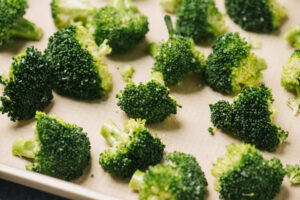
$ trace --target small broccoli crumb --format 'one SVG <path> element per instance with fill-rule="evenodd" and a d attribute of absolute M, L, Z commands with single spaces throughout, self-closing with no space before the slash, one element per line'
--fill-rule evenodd
<path fill-rule="evenodd" d="M 300 184 L 300 166 L 298 165 L 287 165 L 285 169 L 287 173 L 287 175 L 289 178 L 290 183 L 293 184 Z"/>
<path fill-rule="evenodd" d="M 94 178 L 94 174 L 91 174 L 90 177 L 93 178 Z"/>
<path fill-rule="evenodd" d="M 214 133 L 215 129 L 215 128 L 216 127 L 209 127 L 208 130 L 208 132 L 212 135 L 216 134 Z"/>
<path fill-rule="evenodd" d="M 133 66 L 131 65 L 126 65 L 125 67 L 119 68 L 120 73 L 124 81 L 125 83 L 126 81 L 126 83 L 131 81 L 132 76 L 135 70 Z"/>

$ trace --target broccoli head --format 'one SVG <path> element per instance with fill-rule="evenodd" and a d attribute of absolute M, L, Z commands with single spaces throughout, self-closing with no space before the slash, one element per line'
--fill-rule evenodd
<path fill-rule="evenodd" d="M 80 177 L 83 173 L 84 169 L 90 164 L 90 143 L 86 133 L 83 132 L 83 129 L 75 125 L 68 124 L 58 117 L 56 116 L 49 116 L 38 111 L 35 117 L 36 122 L 35 133 L 35 138 L 27 140 L 20 138 L 15 141 L 12 148 L 13 155 L 33 159 L 33 163 L 26 166 L 27 170 L 36 172 L 66 180 L 71 180 Z"/>
<path fill-rule="evenodd" d="M 193 39 L 181 36 L 175 36 L 170 16 L 166 16 L 165 19 L 169 32 L 170 36 L 168 41 L 164 43 L 152 43 L 150 46 L 150 53 L 156 60 L 153 70 L 163 73 L 164 82 L 168 85 L 175 85 L 181 81 L 185 75 L 197 72 L 203 72 L 205 64 L 205 58 L 204 54 L 200 51 L 195 49 L 195 47 Z"/>
<path fill-rule="evenodd" d="M 276 0 L 225 0 L 225 6 L 228 14 L 232 20 L 236 23 L 242 28 L 248 31 L 259 32 L 271 32 L 277 30 L 280 26 L 281 20 L 287 17 L 286 8 L 278 3 Z"/>
<path fill-rule="evenodd" d="M 99 48 L 95 43 L 92 36 L 88 30 L 82 26 L 73 26 L 73 25 L 60 30 L 54 34 L 54 36 L 50 37 L 48 46 L 45 52 L 46 57 L 49 62 L 52 73 L 52 84 L 55 91 L 62 95 L 80 99 L 89 100 L 98 99 L 107 94 L 108 90 L 109 90 L 112 77 L 102 59 L 103 57 L 111 52 L 110 47 L 106 44 L 106 40 Z"/>
<path fill-rule="evenodd" d="M 6 42 L 11 43 L 14 37 L 15 38 L 21 38 L 31 40 L 40 40 L 43 34 L 43 33 L 42 29 L 41 29 L 34 24 L 27 20 L 23 18 L 25 11 L 28 6 L 27 1 L 25 0 L 0 0 L 0 46 L 4 44 Z"/>
<path fill-rule="evenodd" d="M 163 157 L 163 153 L 165 145 L 156 136 L 152 136 L 150 132 L 145 127 L 145 121 L 131 119 L 126 121 L 124 126 L 125 128 L 123 132 L 117 127 L 113 121 L 109 121 L 105 123 L 102 127 L 101 134 L 105 139 L 112 147 L 104 152 L 100 154 L 99 162 L 103 169 L 108 172 L 116 176 L 124 178 L 131 177 L 135 171 L 139 169 L 143 170 L 147 169 L 150 165 L 155 165 L 159 163 Z"/>
<path fill-rule="evenodd" d="M 300 49 L 298 49 L 294 51 L 294 52 L 291 56 L 287 65 L 283 66 L 283 70 L 281 78 L 281 85 L 285 88 L 289 90 L 293 90 L 296 91 L 297 96 L 288 100 L 288 105 L 293 111 L 295 115 L 299 112 L 300 112 Z"/>
<path fill-rule="evenodd" d="M 139 199 L 142 200 L 156 199 L 161 200 L 203 200 L 205 195 L 207 191 L 207 182 L 204 173 L 199 165 L 196 160 L 194 156 L 188 154 L 177 152 L 169 153 L 166 158 L 167 164 L 159 164 L 155 166 L 150 167 L 145 173 L 140 171 L 136 171 L 131 180 L 129 186 L 134 189 L 139 191 Z"/>
<path fill-rule="evenodd" d="M 164 86 L 162 74 L 159 72 L 153 72 L 151 77 L 149 81 L 145 83 L 141 83 L 137 85 L 132 82 L 127 83 L 126 87 L 116 97 L 120 100 L 117 104 L 130 118 L 139 119 L 145 119 L 148 124 L 156 123 L 161 122 L 171 115 L 177 113 L 177 107 L 182 107 L 177 104 L 176 100 L 170 96 L 170 92 L 168 88 Z"/>
<path fill-rule="evenodd" d="M 289 180 L 291 184 L 300 184 L 300 166 L 298 165 L 287 165 L 285 169 L 288 177 L 289 177 Z"/>
<path fill-rule="evenodd" d="M 215 40 L 219 36 L 226 33 L 228 28 L 225 23 L 224 17 L 219 11 L 216 6 L 214 0 L 183 0 L 178 6 L 176 10 L 176 14 L 177 18 L 176 23 L 176 33 L 183 36 L 189 37 L 194 39 L 196 43 L 201 43 Z"/>
<path fill-rule="evenodd" d="M 215 104 L 210 105 L 211 115 L 211 120 L 215 127 L 225 130 L 233 132 L 235 136 L 240 137 L 243 142 L 254 144 L 258 148 L 262 150 L 274 151 L 276 147 L 283 143 L 289 134 L 281 129 L 281 128 L 272 123 L 272 119 L 278 112 L 272 104 L 274 100 L 270 89 L 263 85 L 259 87 L 251 87 L 245 86 L 240 93 L 234 100 L 233 105 L 226 101 L 220 101 Z"/>
<path fill-rule="evenodd" d="M 85 26 L 89 20 L 93 16 L 96 11 L 96 7 L 92 6 L 90 2 L 90 0 L 52 0 L 51 5 L 52 16 L 54 20 L 56 27 L 60 29 L 75 24 L 79 24 Z"/>
<path fill-rule="evenodd" d="M 208 57 L 206 65 L 205 76 L 207 82 L 214 90 L 222 93 L 229 94 L 235 93 L 240 91 L 242 85 L 250 86 L 254 86 L 260 83 L 263 78 L 261 71 L 267 67 L 264 59 L 258 58 L 255 54 L 250 52 L 250 45 L 246 42 L 245 38 L 241 38 L 238 33 L 231 33 L 218 37 L 215 44 L 213 45 L 211 54 Z"/>
<path fill-rule="evenodd" d="M 212 175 L 216 178 L 215 184 L 215 188 L 220 194 L 220 199 L 231 200 L 272 200 L 279 193 L 282 182 L 285 175 L 285 171 L 282 166 L 280 160 L 275 157 L 269 160 L 263 158 L 262 153 L 253 146 L 248 144 L 232 144 L 227 146 L 227 153 L 224 157 L 218 158 L 217 163 L 213 163 L 213 168 L 211 171 Z"/>
<path fill-rule="evenodd" d="M 96 43 L 99 45 L 103 43 L 103 41 L 107 39 L 109 45 L 112 49 L 113 53 L 121 53 L 131 49 L 139 43 L 145 39 L 145 34 L 149 31 L 148 26 L 148 20 L 146 16 L 141 13 L 131 0 L 110 0 L 110 3 L 106 6 L 100 9 L 94 16 L 90 26 L 95 38 Z"/>
<path fill-rule="evenodd" d="M 0 112 L 7 113 L 12 121 L 23 120 L 27 120 L 33 118 L 35 115 L 36 111 L 40 111 L 44 110 L 46 106 L 48 106 L 53 98 L 51 86 L 50 81 L 50 74 L 49 67 L 44 56 L 36 49 L 33 47 L 25 49 L 27 50 L 15 58 L 10 69 L 9 78 L 5 80 L 0 77 L 0 84 L 4 84 L 4 89 L 3 96 L 0 97 L 0 101 L 2 102 L 2 106 L 0 106 Z"/>
<path fill-rule="evenodd" d="M 289 27 L 289 28 L 285 34 L 285 39 L 292 44 L 294 48 L 299 49 L 300 47 L 300 25 L 297 25 L 293 26 Z"/>
<path fill-rule="evenodd" d="M 178 5 L 179 4 L 183 1 L 181 0 L 160 0 L 160 4 L 167 12 L 174 13 Z"/>

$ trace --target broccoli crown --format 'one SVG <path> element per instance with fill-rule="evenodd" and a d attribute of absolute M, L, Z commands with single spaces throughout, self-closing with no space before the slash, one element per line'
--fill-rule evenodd
<path fill-rule="evenodd" d="M 62 95 L 68 96 L 79 99 L 85 99 L 89 100 L 98 99 L 105 95 L 109 91 L 111 80 L 111 76 L 106 65 L 102 60 L 103 56 L 110 53 L 110 47 L 106 45 L 106 40 L 99 48 L 95 43 L 91 34 L 83 26 L 73 26 L 73 25 L 60 30 L 54 34 L 54 36 L 50 37 L 48 46 L 45 52 L 48 61 L 49 61 L 52 72 L 52 84 L 55 91 Z"/>
<path fill-rule="evenodd" d="M 13 154 L 19 156 L 34 158 L 34 163 L 27 166 L 27 170 L 33 171 L 65 180 L 71 180 L 79 177 L 83 174 L 83 170 L 90 164 L 90 143 L 86 133 L 83 132 L 83 129 L 75 125 L 68 124 L 56 116 L 49 116 L 38 111 L 35 118 L 36 122 L 35 138 L 27 141 L 22 138 L 18 139 L 13 145 Z"/>
<path fill-rule="evenodd" d="M 291 184 L 300 184 L 300 166 L 298 165 L 287 165 L 285 169 L 288 177 L 289 177 L 289 180 Z"/>
<path fill-rule="evenodd" d="M 182 0 L 182 2 L 177 6 L 176 13 L 177 18 L 176 23 L 176 33 L 180 35 L 190 37 L 194 39 L 198 43 L 202 43 L 208 41 L 213 41 L 219 36 L 226 33 L 228 29 L 225 23 L 223 16 L 216 7 L 214 0 Z"/>
<path fill-rule="evenodd" d="M 167 155 L 166 160 L 168 163 L 167 165 L 159 164 L 155 166 L 151 167 L 144 173 L 137 171 L 130 182 L 130 187 L 134 188 L 139 190 L 139 199 L 142 200 L 152 199 L 165 200 L 173 199 L 176 200 L 203 200 L 205 195 L 207 191 L 207 182 L 204 173 L 194 157 L 188 154 L 178 152 L 174 152 Z"/>
<path fill-rule="evenodd" d="M 300 25 L 297 25 L 293 26 L 289 27 L 289 28 L 285 34 L 285 39 L 288 41 L 292 44 L 294 48 L 299 49 L 300 47 Z"/>
<path fill-rule="evenodd" d="M 250 52 L 250 45 L 246 42 L 245 38 L 241 38 L 238 33 L 230 33 L 225 35 L 218 37 L 215 44 L 213 45 L 211 54 L 208 56 L 206 68 L 205 73 L 205 77 L 208 84 L 215 90 L 222 93 L 229 94 L 235 93 L 240 91 L 242 85 L 250 86 L 254 86 L 261 82 L 263 76 L 261 71 L 267 67 L 264 59 L 258 58 L 255 54 Z"/>
<path fill-rule="evenodd" d="M 177 113 L 177 107 L 182 107 L 177 104 L 176 100 L 170 96 L 170 92 L 169 89 L 157 81 L 156 80 L 152 80 L 146 83 L 141 83 L 138 85 L 131 83 L 127 84 L 125 88 L 121 93 L 116 96 L 119 100 L 117 105 L 131 118 L 137 119 L 138 118 L 145 119 L 148 124 L 154 123 L 161 122 L 171 115 Z"/>
<path fill-rule="evenodd" d="M 64 28 L 70 25 L 78 23 L 82 25 L 86 25 L 88 21 L 93 15 L 96 11 L 96 7 L 92 6 L 90 2 L 90 0 L 52 0 L 51 5 L 52 16 L 54 20 L 55 24 L 57 28 Z"/>
<path fill-rule="evenodd" d="M 272 200 L 280 190 L 281 185 L 285 174 L 285 172 L 279 159 L 275 158 L 268 160 L 263 157 L 261 152 L 255 149 L 255 147 L 248 144 L 232 144 L 227 146 L 227 153 L 224 157 L 218 158 L 217 162 L 213 164 L 213 168 L 211 171 L 212 175 L 216 178 L 215 188 L 220 194 L 220 199 L 233 200 Z"/>
<path fill-rule="evenodd" d="M 1 80 L 1 83 L 5 86 L 3 96 L 0 97 L 0 101 L 2 102 L 2 106 L 0 106 L 0 111 L 2 114 L 7 113 L 12 121 L 23 120 L 27 120 L 33 118 L 35 115 L 36 111 L 42 111 L 47 106 L 48 106 L 53 98 L 50 80 L 48 65 L 45 58 L 38 50 L 33 47 L 29 47 L 31 48 L 27 48 L 25 52 L 14 58 L 10 71 L 9 78 L 6 80 Z"/>
<path fill-rule="evenodd" d="M 148 25 L 148 18 L 144 15 L 135 7 L 131 1 L 127 0 L 112 0 L 110 4 L 100 9 L 94 16 L 92 21 L 92 25 L 94 33 L 95 40 L 98 45 L 102 43 L 106 39 L 108 40 L 108 44 L 112 49 L 113 53 L 121 53 L 131 49 L 137 44 L 144 40 L 146 34 L 149 30 Z"/>
<path fill-rule="evenodd" d="M 170 37 L 166 43 L 152 44 L 150 47 L 151 54 L 155 57 L 156 62 L 155 62 L 153 70 L 163 73 L 164 82 L 168 85 L 175 85 L 181 81 L 185 75 L 190 74 L 194 72 L 203 72 L 205 64 L 205 58 L 203 52 L 199 51 L 194 48 L 194 43 L 192 39 L 180 36 Z"/>
<path fill-rule="evenodd" d="M 286 139 L 289 133 L 284 131 L 279 127 L 272 123 L 273 116 L 277 114 L 275 109 L 272 104 L 274 100 L 272 97 L 271 90 L 262 84 L 260 87 L 250 87 L 246 86 L 242 89 L 241 93 L 237 96 L 232 105 L 225 101 L 220 101 L 216 104 L 210 105 L 212 123 L 218 128 L 234 132 L 234 136 L 240 137 L 243 142 L 254 144 L 258 148 L 263 150 L 272 151 Z"/>
<path fill-rule="evenodd" d="M 125 129 L 123 132 L 111 121 L 106 122 L 103 126 L 101 132 L 103 136 L 108 142 L 112 147 L 104 152 L 100 154 L 99 162 L 103 169 L 108 172 L 112 174 L 123 178 L 127 178 L 132 176 L 134 172 L 138 169 L 143 170 L 147 169 L 151 165 L 155 165 L 159 163 L 163 157 L 164 145 L 157 136 L 152 136 L 150 132 L 144 127 L 145 121 L 137 120 L 130 119 L 125 122 Z"/>
<path fill-rule="evenodd" d="M 228 14 L 232 20 L 244 29 L 248 31 L 259 32 L 271 32 L 278 29 L 280 25 L 281 20 L 287 16 L 286 9 L 275 0 L 225 0 L 225 6 Z"/>

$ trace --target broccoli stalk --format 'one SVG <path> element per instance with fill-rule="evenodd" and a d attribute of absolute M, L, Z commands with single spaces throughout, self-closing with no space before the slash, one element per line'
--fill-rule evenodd
<path fill-rule="evenodd" d="M 119 70 L 124 82 L 129 83 L 131 81 L 133 80 L 131 79 L 133 74 L 135 70 L 133 66 L 131 65 L 126 65 L 126 66 L 120 69 Z"/>
<path fill-rule="evenodd" d="M 287 173 L 287 175 L 289 178 L 290 183 L 293 184 L 300 184 L 300 166 L 298 165 L 287 165 L 285 169 Z"/>
<path fill-rule="evenodd" d="M 295 49 L 299 49 L 300 47 L 300 25 L 297 25 L 293 26 L 289 27 L 289 28 L 285 34 L 285 39 L 292 44 L 292 45 Z"/>
<path fill-rule="evenodd" d="M 105 139 L 108 144 L 113 147 L 117 146 L 120 143 L 125 142 L 129 140 L 129 134 L 126 133 L 122 131 L 117 126 L 112 120 L 109 120 L 103 125 L 101 130 L 101 134 Z"/>
<path fill-rule="evenodd" d="M 34 159 L 35 155 L 38 150 L 38 139 L 39 141 L 38 137 L 37 137 L 30 139 L 27 140 L 22 137 L 14 141 L 12 149 L 12 154 L 15 156 L 26 157 L 24 158 Z M 29 166 L 31 166 L 30 164 Z"/>
<path fill-rule="evenodd" d="M 139 190 L 144 182 L 144 180 L 145 172 L 139 171 L 141 170 L 136 170 L 131 179 L 129 183 L 129 187 L 133 189 L 134 190 L 139 191 Z"/>
<path fill-rule="evenodd" d="M 21 18 L 15 22 L 10 30 L 13 37 L 17 38 L 21 38 L 29 40 L 39 41 L 42 38 L 43 34 L 43 30 L 39 27 L 38 27 L 33 23 L 23 18 Z"/>
<path fill-rule="evenodd" d="M 179 4 L 183 1 L 181 0 L 161 0 L 160 3 L 160 4 L 167 12 L 174 13 L 178 5 Z"/>

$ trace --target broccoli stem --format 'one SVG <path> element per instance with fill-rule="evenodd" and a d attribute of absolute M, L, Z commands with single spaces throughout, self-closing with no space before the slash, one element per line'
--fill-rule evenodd
<path fill-rule="evenodd" d="M 173 36 L 175 31 L 174 30 L 174 29 L 171 18 L 169 15 L 167 15 L 164 17 L 165 23 L 166 24 L 169 34 L 169 36 L 172 37 Z"/>
<path fill-rule="evenodd" d="M 133 189 L 138 191 L 139 190 L 141 185 L 143 182 L 144 177 L 145 173 L 139 170 L 136 170 L 136 171 L 133 175 L 129 183 L 129 187 Z"/>
<path fill-rule="evenodd" d="M 110 146 L 115 146 L 121 142 L 126 141 L 129 137 L 129 135 L 119 129 L 115 123 L 111 120 L 105 122 L 101 130 L 101 134 L 105 139 Z"/>
<path fill-rule="evenodd" d="M 18 19 L 13 25 L 11 30 L 10 31 L 13 36 L 13 37 L 20 38 L 37 41 L 41 39 L 43 35 L 43 33 L 42 29 L 36 26 L 36 25 L 29 21 L 23 18 Z"/>
<path fill-rule="evenodd" d="M 22 137 L 20 138 L 19 138 L 13 143 L 12 150 L 12 154 L 15 156 L 21 156 L 27 158 L 34 159 L 35 157 L 35 153 L 38 146 L 38 142 L 34 138 L 26 140 Z"/>
<path fill-rule="evenodd" d="M 114 7 L 119 10 L 124 10 L 130 8 L 130 7 L 134 7 L 134 5 L 132 1 L 133 0 L 110 0 L 110 5 Z"/>
<path fill-rule="evenodd" d="M 162 84 L 163 85 L 165 85 L 163 75 L 161 72 L 153 71 L 151 74 L 149 81 L 149 82 L 153 80 L 158 82 Z"/>

